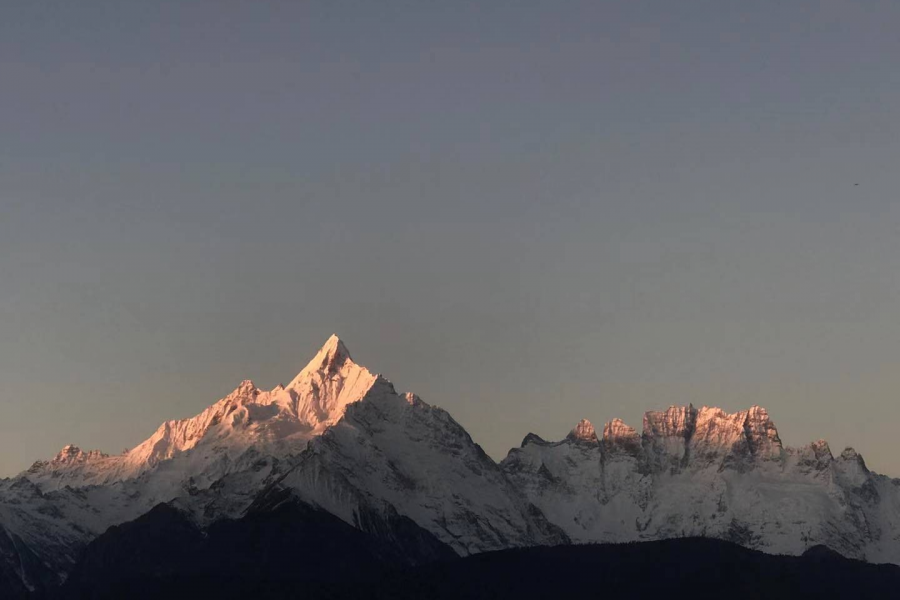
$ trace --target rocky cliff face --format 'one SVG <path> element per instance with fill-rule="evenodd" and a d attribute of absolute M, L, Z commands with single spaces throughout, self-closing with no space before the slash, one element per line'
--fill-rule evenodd
<path fill-rule="evenodd" d="M 760 407 L 729 414 L 717 408 L 672 407 L 666 410 L 649 412 L 644 416 L 642 435 L 618 419 L 607 423 L 598 447 L 589 450 L 577 446 L 572 436 L 554 444 L 527 437 L 521 448 L 512 450 L 500 466 L 532 502 L 575 541 L 588 542 L 656 539 L 688 535 L 717 537 L 771 552 L 798 554 L 814 544 L 824 544 L 848 556 L 879 561 L 900 562 L 900 529 L 895 515 L 900 501 L 898 482 L 869 472 L 859 454 L 848 448 L 836 459 L 823 441 L 801 448 L 785 448 L 767 411 Z"/>

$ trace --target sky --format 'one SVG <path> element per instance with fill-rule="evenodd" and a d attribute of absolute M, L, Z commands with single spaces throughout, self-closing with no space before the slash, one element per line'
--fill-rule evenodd
<path fill-rule="evenodd" d="M 786 443 L 797 446 L 825 437 L 835 453 L 852 444 L 880 472 L 900 477 L 900 195 L 900 4 L 894 0 L 482 1 L 42 1 L 5 1 L 0 32 L 0 476 L 13 475 L 70 443 L 114 453 L 141 442 L 164 420 L 193 416 L 248 377 L 265 389 L 290 381 L 332 333 L 340 334 L 356 360 L 451 413 L 496 460 L 530 432 L 559 440 L 583 417 L 599 426 L 617 416 L 639 429 L 643 412 L 688 403 L 740 410 L 755 404 L 767 407 Z"/>

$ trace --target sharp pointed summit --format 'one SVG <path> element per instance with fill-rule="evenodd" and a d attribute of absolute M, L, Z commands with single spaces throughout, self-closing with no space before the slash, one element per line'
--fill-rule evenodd
<path fill-rule="evenodd" d="M 332 335 L 307 365 L 283 391 L 278 392 L 275 401 L 287 407 L 305 425 L 311 427 L 314 432 L 319 433 L 326 427 L 336 422 L 343 414 L 346 406 L 363 399 L 379 378 L 364 367 L 355 363 L 345 345 L 337 335 Z"/>
<path fill-rule="evenodd" d="M 352 358 L 348 350 L 342 340 L 334 333 L 325 343 L 314 357 L 301 372 L 298 376 L 312 372 L 321 372 L 327 374 L 333 374 L 342 368 L 344 363 L 348 361 L 352 363 Z"/>
<path fill-rule="evenodd" d="M 349 352 L 344 343 L 337 334 L 332 334 L 323 346 L 320 352 L 323 351 L 332 356 L 342 356 L 347 358 L 351 358 Z"/>

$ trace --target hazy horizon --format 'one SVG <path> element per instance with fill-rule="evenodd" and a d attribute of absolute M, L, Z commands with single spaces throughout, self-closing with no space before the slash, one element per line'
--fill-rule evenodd
<path fill-rule="evenodd" d="M 264 389 L 289 381 L 333 332 L 341 336 L 356 361 L 450 412 L 496 460 L 531 432 L 559 440 L 583 417 L 598 426 L 617 416 L 640 430 L 642 413 L 676 404 L 715 405 L 732 412 L 757 404 L 767 408 L 787 446 L 825 438 L 834 452 L 853 445 L 873 470 L 900 477 L 895 430 L 900 422 L 900 324 L 894 313 L 900 287 L 894 264 L 900 253 L 900 81 L 896 66 L 900 4 L 886 1 L 741 2 L 243 3 L 229 1 L 127 5 L 105 1 L 31 3 L 13 0 L 0 31 L 0 378 L 0 476 L 14 475 L 69 443 L 114 454 L 145 440 L 163 421 L 193 416 L 248 378 Z"/>

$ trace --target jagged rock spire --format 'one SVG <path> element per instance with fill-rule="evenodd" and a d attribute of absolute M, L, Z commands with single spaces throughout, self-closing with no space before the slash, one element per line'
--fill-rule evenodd
<path fill-rule="evenodd" d="M 567 437 L 568 440 L 594 443 L 598 443 L 598 440 L 594 426 L 586 419 L 581 419 L 571 431 Z"/>
<path fill-rule="evenodd" d="M 616 418 L 605 424 L 602 438 L 602 442 L 606 452 L 612 454 L 622 451 L 629 454 L 635 454 L 639 452 L 641 448 L 641 437 L 635 429 L 625 423 L 620 419 Z"/>

